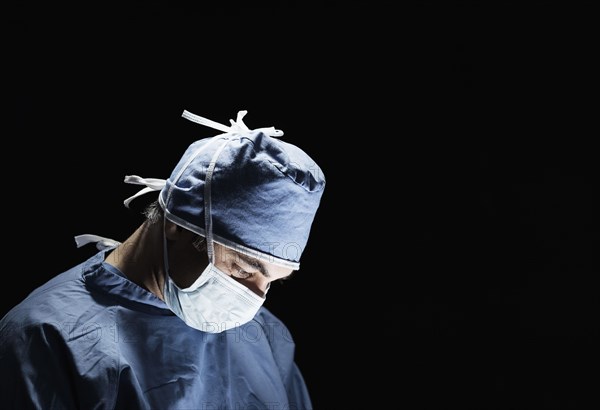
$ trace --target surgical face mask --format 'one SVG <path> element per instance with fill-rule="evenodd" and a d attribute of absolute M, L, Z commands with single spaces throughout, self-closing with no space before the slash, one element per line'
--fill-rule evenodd
<path fill-rule="evenodd" d="M 164 300 L 168 307 L 189 326 L 199 330 L 211 333 L 218 333 L 244 324 L 251 321 L 263 303 L 265 299 L 259 296 L 249 289 L 218 269 L 213 263 L 210 263 L 199 277 L 190 287 L 181 290 L 167 274 L 164 289 Z"/>

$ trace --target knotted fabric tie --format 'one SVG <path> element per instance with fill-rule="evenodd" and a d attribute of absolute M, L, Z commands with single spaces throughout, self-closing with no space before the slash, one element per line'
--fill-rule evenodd
<path fill-rule="evenodd" d="M 246 133 L 254 131 L 259 131 L 271 137 L 277 138 L 284 135 L 283 131 L 270 127 L 261 128 L 250 130 L 243 121 L 243 117 L 247 114 L 247 110 L 242 110 L 238 111 L 236 121 L 230 120 L 231 126 L 227 126 L 197 115 L 184 110 L 181 116 L 191 121 L 214 129 L 233 134 Z M 136 198 L 149 192 L 156 191 L 160 191 L 166 184 L 166 179 L 149 178 L 145 178 L 135 175 L 128 175 L 123 182 L 132 184 L 145 185 L 145 187 L 132 196 L 124 200 L 124 205 L 128 208 L 131 201 Z"/>

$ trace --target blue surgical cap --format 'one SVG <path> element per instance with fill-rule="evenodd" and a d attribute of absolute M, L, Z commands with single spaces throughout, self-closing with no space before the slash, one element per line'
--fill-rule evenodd
<path fill-rule="evenodd" d="M 325 186 L 325 179 L 322 170 L 308 154 L 296 146 L 278 139 L 284 133 L 273 128 L 248 129 L 242 121 L 245 111 L 239 111 L 237 120 L 229 127 L 184 111 L 184 117 L 198 123 L 219 129 L 225 133 L 196 141 L 189 146 L 164 184 L 155 185 L 154 189 L 160 186 L 159 202 L 168 220 L 187 229 L 204 236 L 209 232 L 215 242 L 239 252 L 245 253 L 281 266 L 297 269 L 309 235 Z M 133 176 L 128 182 L 139 183 L 143 179 Z M 160 180 L 146 180 L 145 184 L 151 187 L 151 182 Z"/>

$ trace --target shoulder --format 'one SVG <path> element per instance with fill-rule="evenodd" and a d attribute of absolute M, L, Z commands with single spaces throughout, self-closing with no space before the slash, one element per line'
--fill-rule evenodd
<path fill-rule="evenodd" d="M 88 266 L 97 258 L 93 257 L 57 275 L 33 290 L 22 300 L 7 312 L 0 322 L 0 329 L 19 329 L 23 330 L 38 327 L 50 328 L 54 325 L 60 327 L 65 322 L 71 322 L 83 312 L 91 304 L 92 298 L 83 279 L 83 274 Z"/>
<path fill-rule="evenodd" d="M 280 318 L 279 318 L 269 310 L 263 306 L 258 312 L 253 321 L 261 325 L 269 337 L 274 338 L 282 338 L 289 342 L 293 343 L 293 339 L 288 328 Z"/>
<path fill-rule="evenodd" d="M 282 323 L 281 319 L 280 319 L 273 313 L 267 308 L 265 306 L 261 306 L 261 307 L 257 313 L 254 320 L 257 320 L 263 322 L 277 322 Z"/>

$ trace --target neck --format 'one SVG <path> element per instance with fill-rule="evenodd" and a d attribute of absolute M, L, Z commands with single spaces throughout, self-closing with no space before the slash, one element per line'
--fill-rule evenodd
<path fill-rule="evenodd" d="M 118 269 L 133 282 L 151 292 L 161 299 L 163 299 L 164 274 L 163 255 L 163 236 L 162 227 L 161 223 L 149 224 L 145 222 L 126 240 L 116 248 L 106 257 L 105 261 Z"/>

